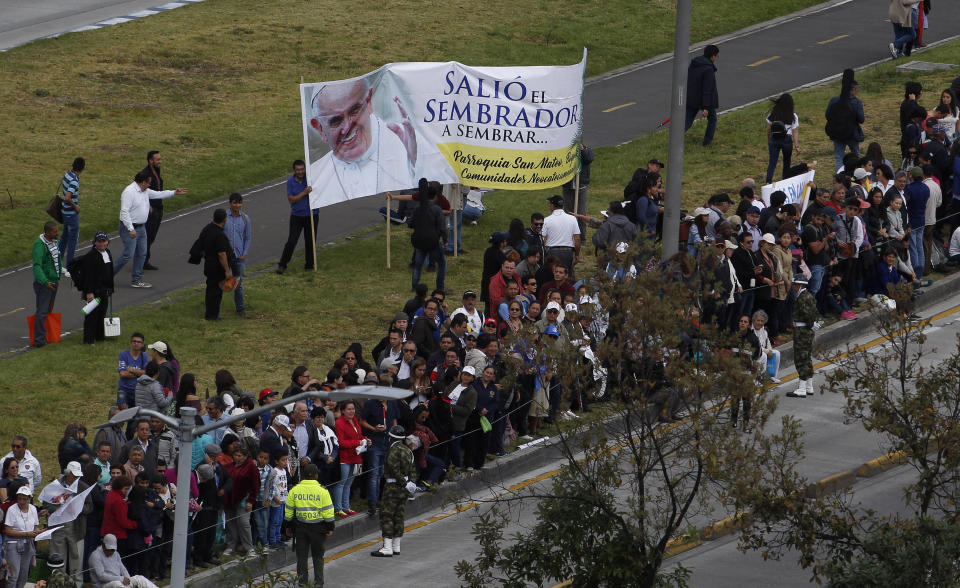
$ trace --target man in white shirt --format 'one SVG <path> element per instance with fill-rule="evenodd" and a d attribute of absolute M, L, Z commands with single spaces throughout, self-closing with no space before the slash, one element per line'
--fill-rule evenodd
<path fill-rule="evenodd" d="M 26 479 L 28 487 L 32 490 L 39 490 L 42 484 L 43 478 L 41 465 L 38 459 L 34 457 L 27 447 L 27 438 L 20 435 L 14 437 L 11 445 L 12 451 L 5 455 L 3 459 L 14 458 L 19 462 L 19 475 Z"/>
<path fill-rule="evenodd" d="M 106 534 L 102 539 L 102 546 L 90 555 L 89 562 L 91 581 L 95 588 L 156 588 L 155 584 L 142 576 L 131 576 L 125 567 L 117 550 L 117 538 L 112 534 Z"/>
<path fill-rule="evenodd" d="M 467 320 L 467 332 L 479 337 L 484 320 L 484 314 L 476 308 L 477 295 L 473 290 L 468 290 L 463 293 L 462 302 L 463 306 L 457 309 L 451 314 L 451 318 L 456 315 L 461 314 L 465 316 Z"/>
<path fill-rule="evenodd" d="M 135 288 L 148 288 L 152 285 L 141 280 L 147 253 L 147 232 L 145 227 L 150 210 L 150 199 L 165 199 L 177 195 L 185 194 L 188 190 L 180 188 L 174 190 L 156 191 L 149 189 L 150 177 L 147 172 L 141 171 L 134 176 L 134 181 L 122 191 L 121 202 L 119 234 L 124 245 L 124 250 L 114 263 L 114 275 L 133 257 L 133 265 L 131 286 Z"/>
<path fill-rule="evenodd" d="M 567 267 L 571 279 L 575 281 L 574 265 L 579 262 L 581 241 L 580 229 L 576 218 L 563 210 L 563 196 L 555 195 L 547 199 L 551 206 L 551 214 L 545 218 L 541 234 L 543 238 L 547 255 L 551 255 L 559 259 L 560 264 Z"/>
<path fill-rule="evenodd" d="M 931 252 L 933 245 L 934 236 L 933 234 L 937 219 L 937 211 L 942 203 L 942 191 L 940 186 L 933 178 L 933 168 L 929 165 L 922 166 L 924 174 L 924 178 L 923 182 L 929 189 L 930 194 L 926 204 L 925 215 L 925 225 L 923 229 L 923 241 L 925 265 L 924 274 L 926 275 L 932 272 L 931 261 Z"/>

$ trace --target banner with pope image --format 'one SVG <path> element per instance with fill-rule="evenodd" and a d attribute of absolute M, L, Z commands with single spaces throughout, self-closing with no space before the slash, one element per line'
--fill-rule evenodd
<path fill-rule="evenodd" d="M 511 190 L 552 188 L 567 182 L 578 172 L 582 122 L 583 79 L 586 60 L 586 50 L 581 62 L 571 66 L 472 67 L 456 62 L 412 62 L 388 64 L 369 74 L 351 79 L 300 85 L 305 156 L 312 209 L 361 197 L 416 187 L 420 177 L 446 184 L 457 183 L 486 188 Z"/>

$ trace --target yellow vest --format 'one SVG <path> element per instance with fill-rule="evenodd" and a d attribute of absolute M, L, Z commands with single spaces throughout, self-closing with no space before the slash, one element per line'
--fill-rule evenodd
<path fill-rule="evenodd" d="M 284 517 L 287 521 L 295 518 L 299 522 L 311 523 L 326 522 L 334 522 L 334 507 L 328 490 L 315 480 L 303 480 L 290 491 L 285 504 Z"/>

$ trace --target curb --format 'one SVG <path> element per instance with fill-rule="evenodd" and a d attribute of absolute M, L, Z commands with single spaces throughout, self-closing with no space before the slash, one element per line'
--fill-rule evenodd
<path fill-rule="evenodd" d="M 872 460 L 861 465 L 856 472 L 857 476 L 866 478 L 874 476 L 878 474 L 894 468 L 906 462 L 906 457 L 904 451 L 899 451 Z"/>
<path fill-rule="evenodd" d="M 827 494 L 831 494 L 855 484 L 857 480 L 857 470 L 851 469 L 828 476 L 807 487 L 805 493 L 805 498 L 819 498 Z"/>

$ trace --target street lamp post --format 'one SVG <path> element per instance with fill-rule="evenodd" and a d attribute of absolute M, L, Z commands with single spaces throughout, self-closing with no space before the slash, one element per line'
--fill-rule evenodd
<path fill-rule="evenodd" d="M 673 256 L 679 250 L 679 233 L 681 217 L 685 125 L 686 71 L 690 44 L 691 0 L 677 0 L 673 69 L 673 91 L 671 105 L 671 122 L 669 130 L 669 142 L 667 164 L 666 193 L 664 211 L 662 244 L 664 261 Z"/>
<path fill-rule="evenodd" d="M 179 433 L 179 455 L 177 465 L 177 486 L 180 497 L 176 502 L 174 519 L 175 523 L 171 565 L 170 585 L 176 588 L 182 588 L 185 584 L 187 552 L 190 476 L 192 468 L 192 445 L 195 438 L 215 429 L 226 427 L 236 422 L 274 410 L 271 405 L 265 405 L 239 415 L 230 416 L 216 422 L 198 427 L 195 422 L 197 411 L 191 407 L 181 407 L 179 421 L 163 413 L 138 407 L 132 407 L 118 412 L 107 423 L 94 427 L 101 428 L 122 423 L 144 416 L 157 418 Z M 339 401 L 350 399 L 367 399 L 398 400 L 411 396 L 410 390 L 376 386 L 351 386 L 343 389 L 331 391 L 309 391 L 283 399 L 284 405 L 308 399 L 329 399 Z"/>

